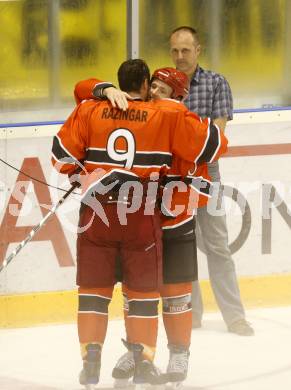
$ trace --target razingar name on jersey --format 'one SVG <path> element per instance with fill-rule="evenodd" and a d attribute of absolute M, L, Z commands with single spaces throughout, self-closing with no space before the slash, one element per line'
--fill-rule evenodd
<path fill-rule="evenodd" d="M 109 119 L 124 120 L 135 121 L 146 122 L 148 113 L 147 111 L 136 109 L 131 109 L 124 111 L 114 108 L 104 108 L 102 112 L 102 114 L 101 118 L 104 119 Z"/>

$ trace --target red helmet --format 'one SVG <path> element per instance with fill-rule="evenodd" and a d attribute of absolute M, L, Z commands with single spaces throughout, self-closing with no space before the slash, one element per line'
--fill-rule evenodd
<path fill-rule="evenodd" d="M 164 67 L 166 68 L 161 68 L 154 71 L 152 76 L 151 81 L 152 83 L 153 79 L 158 79 L 164 82 L 172 88 L 173 90 L 171 98 L 181 100 L 187 96 L 189 92 L 189 81 L 187 75 L 183 72 L 182 72 L 170 67 Z"/>

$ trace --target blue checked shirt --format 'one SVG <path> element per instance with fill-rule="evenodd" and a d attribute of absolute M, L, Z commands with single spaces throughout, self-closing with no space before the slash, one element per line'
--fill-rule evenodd
<path fill-rule="evenodd" d="M 196 70 L 191 80 L 189 94 L 184 101 L 184 103 L 189 110 L 196 113 L 203 118 L 208 117 L 214 120 L 217 118 L 226 117 L 230 121 L 233 117 L 233 101 L 230 87 L 226 79 L 221 75 L 211 71 L 202 69 L 201 67 L 197 66 Z M 208 163 L 208 168 L 209 174 L 213 182 L 220 182 L 220 175 L 218 163 L 217 161 L 212 163 Z"/>
<path fill-rule="evenodd" d="M 205 70 L 198 66 L 190 82 L 190 89 L 189 94 L 184 101 L 184 103 L 189 110 L 196 113 L 203 118 L 208 117 L 214 119 L 222 117 L 226 117 L 230 121 L 233 117 L 233 101 L 230 87 L 226 79 L 221 75 L 208 70 Z"/>

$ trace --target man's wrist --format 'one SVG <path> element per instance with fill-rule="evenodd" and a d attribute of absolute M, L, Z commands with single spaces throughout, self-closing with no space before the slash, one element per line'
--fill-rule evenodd
<path fill-rule="evenodd" d="M 107 82 L 105 83 L 101 83 L 96 85 L 93 90 L 92 93 L 95 98 L 104 99 L 108 98 L 104 94 L 105 89 L 109 88 L 110 87 L 117 88 L 111 83 Z"/>

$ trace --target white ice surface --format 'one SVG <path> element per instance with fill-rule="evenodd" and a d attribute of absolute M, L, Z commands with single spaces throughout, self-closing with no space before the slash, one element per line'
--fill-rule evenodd
<path fill-rule="evenodd" d="M 219 313 L 205 313 L 203 327 L 192 332 L 192 339 L 189 374 L 184 386 L 184 390 L 291 390 L 291 307 L 279 308 L 249 310 L 247 314 L 248 319 L 254 327 L 256 333 L 254 337 L 242 337 L 228 333 Z M 59 325 L 10 330 L 0 329 L 0 390 L 72 390 L 83 389 L 78 383 L 78 375 L 81 368 L 81 362 L 78 343 L 76 325 Z M 97 388 L 104 389 L 112 388 L 111 370 L 118 358 L 125 351 L 119 339 L 124 336 L 123 322 L 119 320 L 112 320 L 109 324 L 107 338 L 103 349 L 101 375 L 100 382 Z M 168 356 L 166 336 L 160 324 L 156 362 L 162 369 L 166 368 Z"/>

